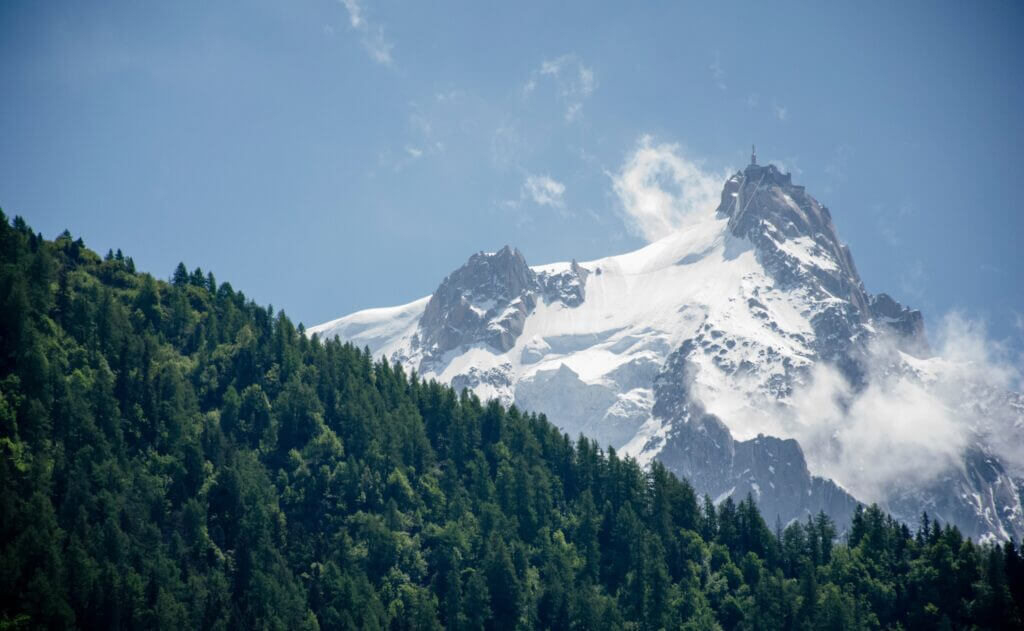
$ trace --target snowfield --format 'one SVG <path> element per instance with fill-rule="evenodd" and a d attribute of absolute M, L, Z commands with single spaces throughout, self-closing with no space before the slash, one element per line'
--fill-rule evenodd
<path fill-rule="evenodd" d="M 512 350 L 500 353 L 482 344 L 447 354 L 444 361 L 422 367 L 421 376 L 451 383 L 463 374 L 497 372 L 507 376 L 508 386 L 481 382 L 474 388 L 478 395 L 545 411 L 547 417 L 572 435 L 582 432 L 646 461 L 658 452 L 641 453 L 644 443 L 637 436 L 658 432 L 657 423 L 651 423 L 651 383 L 671 351 L 705 327 L 728 336 L 702 366 L 697 379 L 710 404 L 721 401 L 724 421 L 739 439 L 756 436 L 759 427 L 747 420 L 746 409 L 732 393 L 733 386 L 716 366 L 721 363 L 759 365 L 761 378 L 779 374 L 782 357 L 800 366 L 809 363 L 813 354 L 803 341 L 814 336 L 808 318 L 815 311 L 799 293 L 778 291 L 756 258 L 752 244 L 727 232 L 728 220 L 709 212 L 693 218 L 684 229 L 634 252 L 578 264 L 588 271 L 584 302 L 574 309 L 559 302 L 537 304 Z M 309 333 L 337 337 L 419 369 L 419 356 L 410 343 L 430 296 L 397 307 L 366 310 L 308 329 Z M 545 387 L 562 389 L 572 399 L 554 407 L 536 393 Z M 797 252 L 802 260 L 815 261 L 811 243 L 787 243 L 787 251 Z M 536 273 L 557 274 L 569 270 L 569 261 L 531 267 Z M 754 390 L 762 384 L 756 379 L 746 385 Z M 755 301 L 760 307 L 751 310 L 747 301 Z"/>

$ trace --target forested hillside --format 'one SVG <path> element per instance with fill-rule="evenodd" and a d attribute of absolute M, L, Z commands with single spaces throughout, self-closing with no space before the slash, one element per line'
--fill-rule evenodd
<path fill-rule="evenodd" d="M 980 545 L 925 517 L 914 531 L 874 507 L 858 511 L 843 540 L 834 542 L 837 529 L 824 515 L 782 527 L 765 525 L 753 500 L 716 506 L 656 464 L 647 471 L 586 439 L 571 440 L 539 415 L 503 407 L 410 375 L 351 346 L 309 338 L 283 314 L 257 305 L 212 275 L 180 266 L 167 283 L 141 273 L 119 252 L 100 257 L 66 233 L 51 242 L 0 215 L 0 628 L 311 629 L 729 629 L 1022 628 L 1024 563 L 1015 544 Z"/>

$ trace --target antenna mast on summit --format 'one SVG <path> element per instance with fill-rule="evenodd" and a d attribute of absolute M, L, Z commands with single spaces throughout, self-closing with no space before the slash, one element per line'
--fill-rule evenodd
<path fill-rule="evenodd" d="M 756 149 L 755 145 L 752 144 L 751 162 L 750 165 L 755 165 L 757 164 L 756 157 Z"/>

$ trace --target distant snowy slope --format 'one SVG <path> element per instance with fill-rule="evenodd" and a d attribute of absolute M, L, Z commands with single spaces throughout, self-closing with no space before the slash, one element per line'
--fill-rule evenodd
<path fill-rule="evenodd" d="M 415 331 L 430 295 L 410 303 L 396 307 L 367 309 L 307 329 L 309 334 L 318 333 L 324 337 L 337 337 L 350 342 L 360 347 L 369 347 L 375 355 L 390 355 L 397 350 L 407 333 L 410 335 Z"/>

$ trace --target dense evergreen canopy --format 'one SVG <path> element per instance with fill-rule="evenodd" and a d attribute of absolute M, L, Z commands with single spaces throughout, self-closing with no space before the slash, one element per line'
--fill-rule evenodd
<path fill-rule="evenodd" d="M 656 463 L 648 471 L 584 438 L 572 441 L 543 418 L 425 381 L 350 345 L 308 338 L 286 316 L 255 304 L 212 275 L 179 266 L 168 283 L 136 272 L 131 259 L 113 251 L 102 259 L 66 233 L 51 242 L 0 215 L 0 628 L 494 629 L 734 629 L 1021 628 L 1024 605 L 1024 563 L 1015 544 L 979 545 L 925 517 L 915 533 L 873 506 L 857 513 L 841 543 L 826 515 L 770 530 L 751 499 L 714 505 Z"/>

